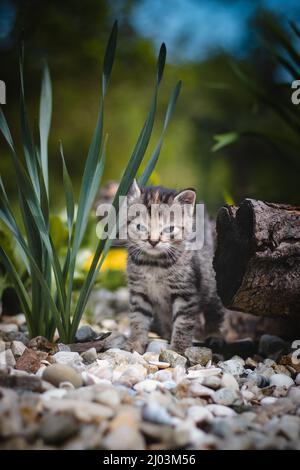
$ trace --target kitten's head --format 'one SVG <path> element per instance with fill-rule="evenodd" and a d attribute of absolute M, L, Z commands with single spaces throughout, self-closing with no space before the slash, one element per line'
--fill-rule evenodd
<path fill-rule="evenodd" d="M 184 250 L 186 241 L 188 238 L 192 229 L 194 208 L 196 199 L 196 192 L 192 189 L 187 189 L 180 191 L 164 188 L 159 186 L 140 188 L 135 180 L 128 193 L 128 231 L 129 247 L 137 254 L 149 255 L 155 257 L 163 256 L 168 257 L 174 257 Z"/>

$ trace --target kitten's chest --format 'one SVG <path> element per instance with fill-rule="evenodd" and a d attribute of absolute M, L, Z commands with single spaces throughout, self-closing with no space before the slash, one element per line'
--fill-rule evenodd
<path fill-rule="evenodd" d="M 171 301 L 171 292 L 170 279 L 168 275 L 168 270 L 164 269 L 153 269 L 154 268 L 146 269 L 144 273 L 145 285 L 145 289 L 149 297 L 154 304 L 165 305 L 169 305 Z"/>

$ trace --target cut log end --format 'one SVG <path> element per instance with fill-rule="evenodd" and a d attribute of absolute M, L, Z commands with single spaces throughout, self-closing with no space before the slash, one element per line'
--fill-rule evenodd
<path fill-rule="evenodd" d="M 220 209 L 217 219 L 217 247 L 214 262 L 218 292 L 225 306 L 231 309 L 263 316 L 284 317 L 300 320 L 300 208 L 281 204 L 273 204 L 254 200 L 246 199 L 238 206 L 225 206 Z"/>

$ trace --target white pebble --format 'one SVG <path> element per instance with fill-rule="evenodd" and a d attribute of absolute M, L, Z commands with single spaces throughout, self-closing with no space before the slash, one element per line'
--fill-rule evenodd
<path fill-rule="evenodd" d="M 206 409 L 209 411 L 214 415 L 220 417 L 227 417 L 234 416 L 237 414 L 236 413 L 233 409 L 223 405 L 214 404 L 210 404 L 206 406 Z"/>
<path fill-rule="evenodd" d="M 277 400 L 277 398 L 269 396 L 270 397 L 265 397 L 259 402 L 263 405 L 267 405 L 274 404 Z"/>
<path fill-rule="evenodd" d="M 135 384 L 133 388 L 137 391 L 143 392 L 147 392 L 149 393 L 155 390 L 159 386 L 159 382 L 154 380 L 148 379 L 147 379 Z"/>
<path fill-rule="evenodd" d="M 221 381 L 221 386 L 225 388 L 228 388 L 234 390 L 239 390 L 239 385 L 237 381 L 234 376 L 228 373 L 224 373 L 222 378 Z"/>
<path fill-rule="evenodd" d="M 56 353 L 53 356 L 53 358 L 56 363 L 68 365 L 72 365 L 75 363 L 82 362 L 82 357 L 76 352 L 61 351 Z"/>
<path fill-rule="evenodd" d="M 287 375 L 283 374 L 273 374 L 270 378 L 270 385 L 281 387 L 283 387 L 283 386 L 288 388 L 293 385 L 294 385 L 294 382 L 292 378 Z"/>

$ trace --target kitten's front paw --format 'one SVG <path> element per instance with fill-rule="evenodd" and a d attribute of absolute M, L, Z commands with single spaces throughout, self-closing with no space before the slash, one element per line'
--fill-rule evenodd
<path fill-rule="evenodd" d="M 129 339 L 126 343 L 124 347 L 125 350 L 132 352 L 136 351 L 137 352 L 140 354 L 144 354 L 145 351 L 148 343 L 147 341 L 139 340 L 133 340 Z"/>

